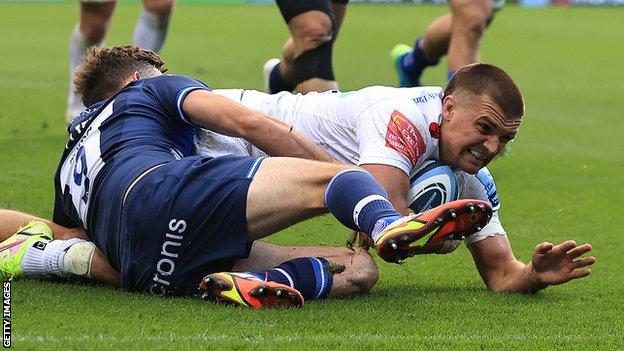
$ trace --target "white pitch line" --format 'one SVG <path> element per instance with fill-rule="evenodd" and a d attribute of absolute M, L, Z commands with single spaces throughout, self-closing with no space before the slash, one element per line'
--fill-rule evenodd
<path fill-rule="evenodd" d="M 537 340 L 546 341 L 615 340 L 624 340 L 624 334 L 547 335 L 506 334 L 497 336 L 489 335 L 429 335 L 425 336 L 409 335 L 358 334 L 352 335 L 310 335 L 268 336 L 258 335 L 222 334 L 212 335 L 208 334 L 194 335 L 178 335 L 172 333 L 156 335 L 142 335 L 130 337 L 104 335 L 58 336 L 29 334 L 25 335 L 13 335 L 13 342 L 36 342 L 44 343 L 55 342 L 59 343 L 66 342 L 79 342 L 92 341 L 115 342 L 162 341 L 204 341 L 208 342 L 221 341 L 244 340 L 256 343 L 265 341 L 278 342 L 317 341 L 365 341 L 369 340 L 374 341 L 382 340 L 413 341 L 423 340 L 434 341 L 522 341 Z"/>

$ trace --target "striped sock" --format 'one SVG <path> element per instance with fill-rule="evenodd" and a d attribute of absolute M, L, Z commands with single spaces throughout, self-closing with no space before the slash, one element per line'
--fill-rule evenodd
<path fill-rule="evenodd" d="M 330 263 L 325 258 L 319 257 L 303 257 L 287 261 L 274 268 L 264 271 L 250 273 L 259 279 L 275 282 L 287 285 L 297 290 L 301 293 L 305 300 L 315 300 L 327 298 L 331 290 L 333 283 L 333 274 L 328 267 Z"/>
<path fill-rule="evenodd" d="M 374 232 L 376 224 L 380 220 L 394 221 L 398 217 L 402 216 L 397 212 L 387 198 L 387 193 L 371 174 L 365 171 L 356 169 L 349 169 L 340 172 L 334 176 L 327 188 L 325 196 L 325 203 L 330 211 L 342 224 L 351 229 L 364 232 L 370 235 Z"/>

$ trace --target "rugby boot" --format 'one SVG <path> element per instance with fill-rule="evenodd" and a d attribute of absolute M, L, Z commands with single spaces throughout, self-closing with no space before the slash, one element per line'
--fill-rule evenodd
<path fill-rule="evenodd" d="M 0 272 L 5 280 L 11 280 L 13 277 L 21 275 L 23 272 L 20 266 L 26 252 L 31 246 L 40 245 L 45 247 L 46 243 L 53 239 L 53 235 L 51 229 L 44 223 L 40 221 L 29 221 L 25 226 L 21 228 L 13 235 L 0 243 Z"/>
<path fill-rule="evenodd" d="M 415 87 L 420 86 L 420 75 L 414 77 L 409 74 L 403 68 L 402 61 L 405 56 L 406 55 L 412 52 L 412 47 L 406 44 L 397 44 L 391 51 L 390 55 L 393 61 L 394 67 L 399 79 L 399 87 Z"/>
<path fill-rule="evenodd" d="M 260 280 L 250 274 L 225 272 L 216 273 L 210 274 L 203 278 L 199 286 L 199 294 L 202 299 L 222 303 L 254 308 L 295 307 L 303 307 L 304 300 L 300 292 L 290 286 L 274 282 Z"/>
<path fill-rule="evenodd" d="M 463 199 L 444 204 L 425 212 L 404 217 L 390 224 L 382 232 L 379 238 L 375 241 L 374 246 L 379 256 L 387 262 L 400 263 L 405 259 L 412 256 L 422 247 L 426 245 L 441 243 L 450 240 L 461 240 L 481 230 L 490 220 L 492 213 L 492 209 L 489 203 L 481 200 Z"/>

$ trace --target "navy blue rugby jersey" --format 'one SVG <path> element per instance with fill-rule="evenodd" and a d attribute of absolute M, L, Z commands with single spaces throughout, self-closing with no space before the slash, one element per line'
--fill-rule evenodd
<path fill-rule="evenodd" d="M 117 233 L 123 197 L 130 184 L 141 174 L 154 166 L 195 154 L 194 139 L 197 128 L 182 111 L 182 104 L 188 93 L 197 89 L 210 90 L 203 82 L 184 76 L 163 75 L 156 77 L 133 81 L 109 99 L 95 104 L 81 114 L 69 128 L 69 138 L 55 176 L 55 203 L 53 221 L 63 226 L 85 228 L 91 239 L 106 253 L 116 248 Z"/>

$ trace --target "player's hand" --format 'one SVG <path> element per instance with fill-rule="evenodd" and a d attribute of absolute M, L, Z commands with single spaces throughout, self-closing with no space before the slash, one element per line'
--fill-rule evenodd
<path fill-rule="evenodd" d="M 362 232 L 356 231 L 352 231 L 347 241 L 346 245 L 350 250 L 354 250 L 355 247 L 362 248 L 367 251 L 369 248 L 374 246 L 373 240 L 366 234 Z"/>
<path fill-rule="evenodd" d="M 579 257 L 593 249 L 590 244 L 577 245 L 576 241 L 570 240 L 557 245 L 547 242 L 539 244 L 533 250 L 532 266 L 533 272 L 531 279 L 536 286 L 540 288 L 550 285 L 562 284 L 577 278 L 581 278 L 589 275 L 591 271 L 588 267 L 596 262 L 595 257 Z"/>

